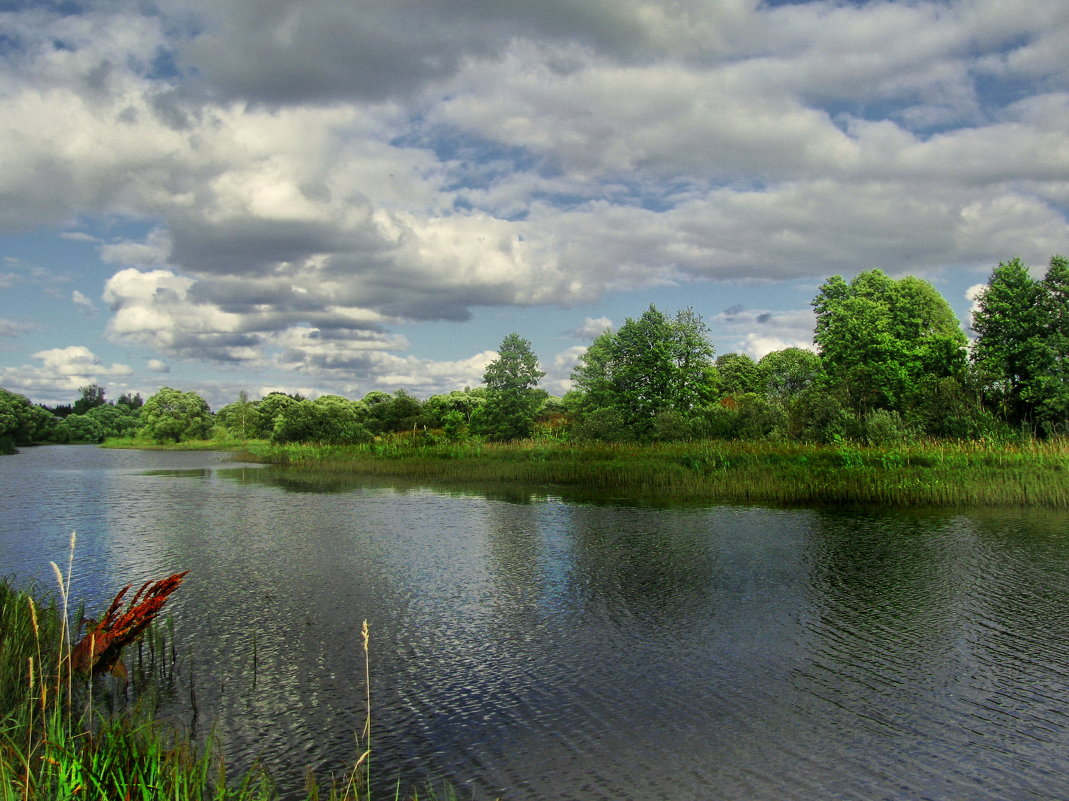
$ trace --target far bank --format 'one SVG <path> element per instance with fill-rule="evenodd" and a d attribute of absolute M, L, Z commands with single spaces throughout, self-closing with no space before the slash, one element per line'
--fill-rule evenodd
<path fill-rule="evenodd" d="M 520 484 L 567 488 L 577 492 L 643 499 L 796 505 L 867 504 L 890 506 L 1030 506 L 1069 510 L 1069 442 L 1059 440 L 1013 445 L 970 442 L 928 442 L 894 446 L 870 446 L 848 443 L 827 445 L 729 441 L 641 444 L 583 444 L 533 440 L 518 443 L 440 442 L 418 435 L 381 438 L 367 444 L 344 446 L 305 444 L 278 445 L 262 441 L 197 441 L 166 447 L 229 450 L 248 460 L 277 465 L 292 472 L 347 476 L 392 477 L 457 484 Z M 154 447 L 151 443 L 135 440 L 108 440 L 106 447 Z"/>

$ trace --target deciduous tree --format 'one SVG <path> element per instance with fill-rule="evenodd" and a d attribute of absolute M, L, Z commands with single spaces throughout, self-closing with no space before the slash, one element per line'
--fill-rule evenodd
<path fill-rule="evenodd" d="M 493 440 L 506 441 L 530 437 L 537 412 L 547 393 L 537 389 L 538 382 L 546 374 L 540 368 L 530 342 L 511 332 L 503 340 L 498 349 L 498 357 L 489 364 L 483 374 L 486 393 L 485 403 L 473 412 L 472 425 L 476 432 Z"/>
<path fill-rule="evenodd" d="M 210 434 L 213 423 L 213 416 L 207 402 L 194 392 L 184 392 L 168 387 L 163 387 L 146 401 L 141 411 L 142 431 L 149 437 L 158 442 L 170 441 L 179 442 L 186 440 L 205 438 Z"/>

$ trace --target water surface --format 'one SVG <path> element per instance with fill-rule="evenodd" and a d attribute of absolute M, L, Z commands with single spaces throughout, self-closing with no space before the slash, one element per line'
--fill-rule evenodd
<path fill-rule="evenodd" d="M 297 788 L 306 767 L 338 771 L 358 753 L 353 736 L 365 723 L 361 621 L 370 621 L 375 765 L 382 779 L 446 778 L 462 789 L 462 797 L 520 799 L 1065 799 L 1069 785 L 1069 514 L 1041 512 L 790 510 L 728 506 L 663 508 L 573 502 L 551 495 L 524 492 L 507 497 L 380 483 L 317 487 L 272 469 L 230 464 L 222 454 L 113 451 L 58 445 L 0 459 L 0 562 L 4 573 L 51 583 L 50 560 L 65 564 L 69 532 L 77 530 L 73 594 L 99 607 L 122 585 L 188 568 L 191 574 L 172 602 L 184 665 L 172 713 L 191 723 L 188 682 L 196 689 L 198 731 L 214 727 L 239 765 L 262 755 L 284 787 Z"/>

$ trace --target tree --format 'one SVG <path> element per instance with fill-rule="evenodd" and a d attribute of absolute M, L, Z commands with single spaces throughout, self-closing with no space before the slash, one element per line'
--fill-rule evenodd
<path fill-rule="evenodd" d="M 216 414 L 216 419 L 230 435 L 238 437 L 243 441 L 258 435 L 262 422 L 262 417 L 256 403 L 249 401 L 248 394 L 243 388 L 239 393 L 238 400 L 218 410 Z"/>
<path fill-rule="evenodd" d="M 122 394 L 116 402 L 116 405 L 123 406 L 133 410 L 139 409 L 143 406 L 144 400 L 141 394 L 139 392 L 132 395 L 129 393 Z"/>
<path fill-rule="evenodd" d="M 1055 255 L 1043 280 L 1033 279 L 1027 266 L 1019 259 L 999 264 L 978 297 L 972 326 L 977 336 L 972 353 L 974 363 L 993 378 L 987 390 L 989 397 L 1007 421 L 1049 433 L 1065 430 L 1069 415 L 1069 266 L 1064 258 Z"/>
<path fill-rule="evenodd" d="M 719 391 L 724 396 L 735 396 L 749 393 L 763 395 L 765 391 L 764 375 L 752 358 L 748 354 L 728 353 L 717 358 L 715 364 L 719 381 Z"/>
<path fill-rule="evenodd" d="M 820 357 L 813 351 L 796 347 L 792 347 L 768 353 L 758 363 L 766 393 L 771 398 L 782 401 L 789 401 L 819 380 L 822 369 Z"/>
<path fill-rule="evenodd" d="M 681 417 L 674 418 L 673 427 L 678 429 L 679 420 L 689 422 L 699 408 L 710 399 L 713 383 L 712 346 L 709 341 L 707 328 L 699 315 L 687 308 L 670 319 L 651 305 L 639 319 L 627 319 L 617 332 L 607 331 L 596 339 L 582 356 L 572 375 L 577 396 L 569 399 L 569 405 L 577 410 L 581 430 L 609 433 L 610 425 L 618 428 L 611 438 L 644 438 L 652 435 L 656 417 L 663 412 L 677 412 Z"/>
<path fill-rule="evenodd" d="M 547 393 L 536 389 L 538 381 L 546 374 L 540 368 L 530 342 L 511 332 L 503 340 L 498 349 L 498 357 L 488 365 L 484 373 L 484 383 L 486 387 L 486 402 L 474 414 L 472 421 L 475 431 L 493 440 L 506 441 L 530 437 L 537 412 Z"/>
<path fill-rule="evenodd" d="M 276 391 L 270 393 L 254 404 L 254 413 L 246 423 L 245 430 L 249 431 L 249 436 L 261 439 L 268 439 L 272 437 L 275 428 L 288 407 L 298 402 L 298 398 Z M 227 419 L 231 419 L 229 415 Z"/>
<path fill-rule="evenodd" d="M 28 445 L 46 440 L 56 424 L 56 418 L 46 410 L 33 404 L 27 397 L 0 388 L 0 454 L 14 453 L 17 445 Z"/>
<path fill-rule="evenodd" d="M 814 339 L 819 349 L 828 385 L 842 388 L 856 413 L 862 416 L 877 408 L 905 411 L 920 401 L 924 378 L 960 375 L 964 369 L 966 339 L 950 307 L 930 283 L 913 277 L 895 281 L 878 269 L 857 274 L 849 284 L 841 276 L 833 276 L 824 283 L 813 303 L 817 319 Z"/>
<path fill-rule="evenodd" d="M 141 409 L 142 429 L 145 435 L 157 442 L 173 441 L 177 443 L 184 440 L 206 438 L 210 434 L 214 418 L 206 401 L 194 392 L 184 392 L 168 387 L 163 387 L 146 401 Z"/>
<path fill-rule="evenodd" d="M 386 395 L 385 399 L 381 399 L 377 396 L 372 397 L 374 393 L 368 393 L 363 402 L 368 406 L 368 424 L 374 433 L 388 433 L 410 430 L 425 422 L 422 416 L 422 405 L 419 400 L 402 389 L 398 389 L 393 395 Z M 373 403 L 367 402 L 371 396 Z"/>
<path fill-rule="evenodd" d="M 273 441 L 282 443 L 293 442 L 312 442 L 328 444 L 352 444 L 369 440 L 372 436 L 362 422 L 367 416 L 367 407 L 362 403 L 355 403 L 336 395 L 327 395 L 313 400 L 302 400 L 286 407 L 276 425 L 272 437 Z"/>
<path fill-rule="evenodd" d="M 73 404 L 72 414 L 84 414 L 91 409 L 105 404 L 105 389 L 97 383 L 93 383 L 80 388 L 81 397 Z"/>

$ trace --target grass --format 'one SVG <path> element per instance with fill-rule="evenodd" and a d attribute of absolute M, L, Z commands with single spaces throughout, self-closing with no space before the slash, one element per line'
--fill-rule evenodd
<path fill-rule="evenodd" d="M 72 641 L 79 633 L 70 625 L 69 588 L 70 564 L 65 575 L 54 565 L 59 583 L 59 597 L 15 589 L 10 579 L 0 580 L 0 801 L 64 801 L 68 799 L 170 801 L 277 801 L 281 794 L 263 765 L 231 778 L 211 736 L 200 746 L 180 727 L 166 725 L 154 718 L 154 692 L 159 682 L 174 679 L 174 651 L 166 649 L 166 629 L 152 626 L 141 638 L 149 644 L 127 668 L 130 688 L 107 676 L 86 677 L 72 669 Z M 309 801 L 369 801 L 371 714 L 368 674 L 367 721 L 364 733 L 365 750 L 348 773 L 325 784 L 312 775 L 305 777 L 304 791 Z M 366 621 L 363 630 L 365 669 L 369 669 L 369 637 Z M 436 793 L 428 786 L 422 797 L 435 801 Z M 419 791 L 405 797 L 418 801 Z M 445 799 L 455 798 L 447 787 Z"/>
<path fill-rule="evenodd" d="M 455 484 L 517 483 L 554 487 L 568 494 L 682 501 L 700 500 L 776 504 L 873 504 L 891 506 L 1035 506 L 1069 510 L 1069 439 L 1019 445 L 930 441 L 892 446 L 867 446 L 850 443 L 824 445 L 731 441 L 708 441 L 654 444 L 574 444 L 533 440 L 508 444 L 427 442 L 418 437 L 396 436 L 357 446 L 247 444 L 244 457 L 282 466 L 289 470 L 316 474 L 390 477 Z"/>

